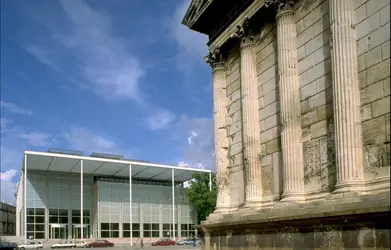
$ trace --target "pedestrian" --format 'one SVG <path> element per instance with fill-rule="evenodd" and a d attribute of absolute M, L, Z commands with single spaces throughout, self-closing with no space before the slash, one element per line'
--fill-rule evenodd
<path fill-rule="evenodd" d="M 144 238 L 141 238 L 141 241 L 140 244 L 142 250 L 144 246 L 143 239 Z"/>

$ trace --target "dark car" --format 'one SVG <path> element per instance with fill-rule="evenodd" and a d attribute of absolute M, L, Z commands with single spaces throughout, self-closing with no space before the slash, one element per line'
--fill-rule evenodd
<path fill-rule="evenodd" d="M 97 241 L 90 243 L 86 244 L 86 247 L 114 247 L 114 243 L 110 242 L 106 240 L 97 240 Z"/>
<path fill-rule="evenodd" d="M 3 241 L 1 241 L 0 244 L 0 250 L 14 250 L 18 248 L 18 245 L 15 243 Z"/>
<path fill-rule="evenodd" d="M 170 239 L 166 238 L 164 238 L 152 243 L 151 245 L 154 246 L 166 246 L 175 245 L 176 243 L 176 242 Z"/>

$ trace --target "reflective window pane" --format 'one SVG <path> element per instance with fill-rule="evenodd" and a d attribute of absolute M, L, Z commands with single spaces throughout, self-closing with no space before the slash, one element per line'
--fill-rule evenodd
<path fill-rule="evenodd" d="M 45 214 L 45 209 L 43 208 L 36 208 L 35 211 L 35 215 L 44 216 Z"/>
<path fill-rule="evenodd" d="M 45 217 L 43 216 L 36 216 L 35 219 L 35 223 L 45 223 Z"/>
<path fill-rule="evenodd" d="M 44 239 L 45 237 L 45 232 L 36 232 L 35 235 L 35 239 Z"/>
<path fill-rule="evenodd" d="M 34 223 L 34 216 L 27 216 L 27 223 Z"/>
<path fill-rule="evenodd" d="M 111 238 L 118 238 L 119 236 L 119 231 L 111 231 Z"/>
<path fill-rule="evenodd" d="M 109 238 L 110 236 L 109 231 L 101 231 L 101 237 L 104 238 Z"/>
<path fill-rule="evenodd" d="M 68 217 L 59 217 L 59 222 L 60 224 L 64 224 L 68 223 Z"/>
<path fill-rule="evenodd" d="M 34 231 L 34 224 L 27 224 L 27 231 Z"/>
<path fill-rule="evenodd" d="M 52 216 L 50 217 L 49 218 L 49 223 L 59 223 L 59 221 L 58 217 L 54 217 Z"/>
<path fill-rule="evenodd" d="M 113 230 L 119 230 L 119 223 L 111 223 L 110 225 L 110 229 Z"/>
<path fill-rule="evenodd" d="M 45 225 L 43 224 L 35 224 L 35 231 L 43 231 L 44 233 L 45 229 Z"/>

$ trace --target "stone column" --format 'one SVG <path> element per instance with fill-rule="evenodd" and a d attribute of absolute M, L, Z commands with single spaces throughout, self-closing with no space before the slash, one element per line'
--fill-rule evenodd
<path fill-rule="evenodd" d="M 336 192 L 345 192 L 362 190 L 363 186 L 363 143 L 360 112 L 360 97 L 358 75 L 358 64 L 355 23 L 355 0 L 329 0 L 330 16 L 331 44 L 332 80 L 334 115 L 336 162 L 337 177 Z"/>
<path fill-rule="evenodd" d="M 244 22 L 232 36 L 240 39 L 240 64 L 242 111 L 243 150 L 244 160 L 244 166 L 246 175 L 245 196 L 245 207 L 259 205 L 262 200 L 262 185 L 260 161 L 260 128 L 259 117 L 258 94 L 258 89 L 254 48 L 255 46 L 249 25 L 249 19 L 245 18 Z"/>
<path fill-rule="evenodd" d="M 211 249 L 210 232 L 204 227 L 202 227 L 202 230 L 204 234 L 203 241 L 201 246 L 201 250 L 209 250 Z"/>
<path fill-rule="evenodd" d="M 304 179 L 303 156 L 303 149 L 301 139 L 302 135 L 301 126 L 300 87 L 298 69 L 298 62 L 296 25 L 294 17 L 294 11 L 292 8 L 294 1 L 286 0 L 273 0 L 265 2 L 266 6 L 273 5 L 277 12 L 276 18 L 277 26 L 278 69 L 279 79 L 279 88 L 281 111 L 281 119 L 282 127 L 281 140 L 283 159 L 283 192 L 282 199 L 286 201 L 291 201 L 304 200 Z"/>
<path fill-rule="evenodd" d="M 205 57 L 206 62 L 213 68 L 213 89 L 214 111 L 214 124 L 215 156 L 216 178 L 218 191 L 217 196 L 216 208 L 215 212 L 228 212 L 230 207 L 230 198 L 229 171 L 228 166 L 229 162 L 228 157 L 228 137 L 226 129 L 228 120 L 226 109 L 228 102 L 226 91 L 227 84 L 226 73 L 221 53 L 218 48 Z"/>

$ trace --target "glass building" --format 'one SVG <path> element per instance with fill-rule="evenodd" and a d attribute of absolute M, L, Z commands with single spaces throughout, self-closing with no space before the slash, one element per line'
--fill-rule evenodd
<path fill-rule="evenodd" d="M 130 238 L 131 243 L 136 238 L 156 238 L 168 236 L 172 238 L 195 236 L 196 215 L 194 207 L 188 200 L 185 194 L 184 183 L 191 179 L 193 173 L 198 172 L 207 173 L 211 176 L 211 170 L 194 169 L 185 167 L 171 166 L 124 159 L 120 156 L 94 153 L 90 156 L 84 156 L 82 152 L 75 151 L 69 152 L 51 150 L 47 152 L 25 151 L 21 175 L 17 190 L 16 226 L 17 236 L 27 236 L 24 238 L 46 239 Z"/>

